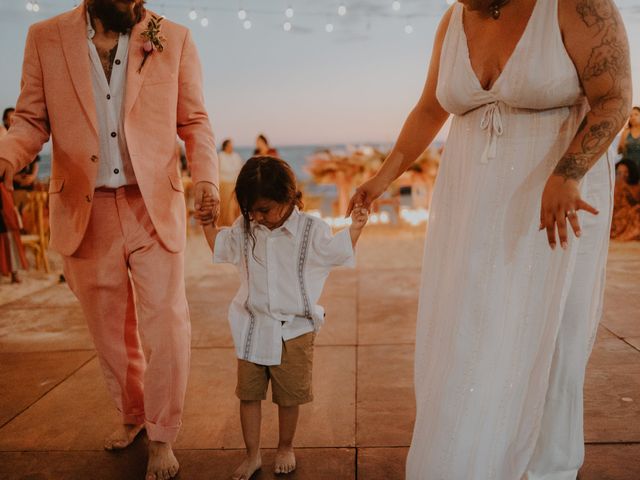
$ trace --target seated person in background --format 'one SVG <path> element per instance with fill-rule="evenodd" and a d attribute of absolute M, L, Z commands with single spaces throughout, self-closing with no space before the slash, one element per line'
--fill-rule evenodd
<path fill-rule="evenodd" d="M 36 156 L 32 162 L 14 176 L 13 186 L 14 190 L 13 197 L 15 206 L 17 207 L 19 212 L 21 213 L 26 202 L 27 192 L 33 191 L 36 183 L 38 174 L 40 157 Z M 7 107 L 3 113 L 3 125 L 4 129 L 8 130 L 12 124 L 15 109 L 12 107 Z"/>
<path fill-rule="evenodd" d="M 616 180 L 614 198 L 614 207 L 611 231 L 611 238 L 618 240 L 625 241 L 640 240 L 640 184 L 639 186 L 640 175 L 633 161 L 624 159 L 616 165 Z"/>

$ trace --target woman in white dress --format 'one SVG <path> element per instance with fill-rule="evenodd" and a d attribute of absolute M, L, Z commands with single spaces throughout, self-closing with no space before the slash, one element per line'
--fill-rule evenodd
<path fill-rule="evenodd" d="M 452 122 L 436 184 L 426 241 L 416 338 L 415 381 L 417 416 L 407 464 L 408 480 L 575 480 L 584 455 L 582 419 L 584 372 L 600 316 L 612 202 L 613 155 L 608 148 L 625 121 L 630 105 L 630 72 L 627 40 L 621 18 L 612 0 L 462 0 L 450 8 L 439 25 L 424 93 L 407 119 L 395 147 L 375 177 L 358 188 L 349 206 L 370 204 L 420 155 L 452 113 Z"/>

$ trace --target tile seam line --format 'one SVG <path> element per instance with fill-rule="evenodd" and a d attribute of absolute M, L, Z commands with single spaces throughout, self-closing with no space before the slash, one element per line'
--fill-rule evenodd
<path fill-rule="evenodd" d="M 76 368 L 72 370 L 69 374 L 65 376 L 58 382 L 50 388 L 44 392 L 28 405 L 10 418 L 10 419 L 0 425 L 0 431 L 9 424 L 49 394 L 81 369 L 90 362 L 96 358 L 96 354 L 94 352 L 87 360 L 83 362 Z"/>

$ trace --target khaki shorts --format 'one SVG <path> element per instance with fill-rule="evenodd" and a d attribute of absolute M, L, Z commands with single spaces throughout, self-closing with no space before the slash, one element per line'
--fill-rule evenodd
<path fill-rule="evenodd" d="M 312 382 L 313 350 L 315 337 L 315 333 L 311 332 L 284 342 L 283 340 L 281 365 L 264 366 L 238 359 L 238 378 L 236 390 L 236 394 L 239 399 L 245 401 L 254 401 L 265 400 L 269 382 L 271 380 L 273 402 L 282 407 L 301 405 L 313 401 Z"/>

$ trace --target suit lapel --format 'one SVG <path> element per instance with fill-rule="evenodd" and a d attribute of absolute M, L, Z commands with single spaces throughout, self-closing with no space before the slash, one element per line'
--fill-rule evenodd
<path fill-rule="evenodd" d="M 144 66 L 140 72 L 138 72 L 144 58 L 143 51 L 144 40 L 140 34 L 146 29 L 150 14 L 146 11 L 144 17 L 131 31 L 129 43 L 126 87 L 125 94 L 125 103 L 124 114 L 126 119 L 139 95 L 146 73 L 149 69 L 151 64 L 154 60 L 154 56 L 159 55 L 156 50 L 148 57 Z"/>
<path fill-rule="evenodd" d="M 85 8 L 82 4 L 62 19 L 58 25 L 64 55 L 73 85 L 79 100 L 96 134 L 98 130 L 97 117 L 91 77 L 91 70 L 87 39 L 87 28 L 85 16 Z"/>

